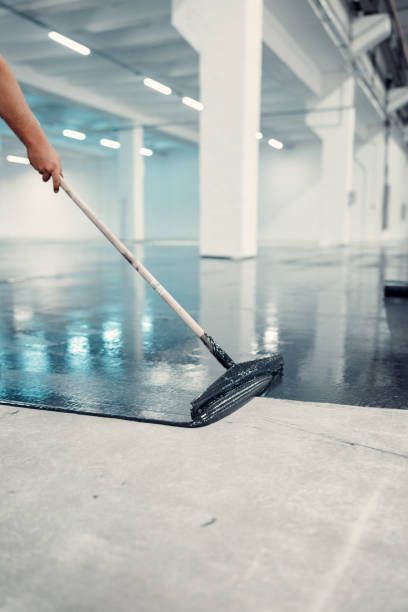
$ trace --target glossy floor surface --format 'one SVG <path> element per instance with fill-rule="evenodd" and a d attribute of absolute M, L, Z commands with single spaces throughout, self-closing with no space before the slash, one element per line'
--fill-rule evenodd
<path fill-rule="evenodd" d="M 51 243 L 2 241 L 0 247 L 0 401 L 181 424 L 190 422 L 190 401 L 199 395 L 223 370 L 177 317 L 109 245 L 102 243 Z M 199 258 L 196 246 L 133 245 L 134 252 L 236 360 L 246 360 L 280 350 L 285 359 L 285 371 L 281 384 L 268 391 L 270 396 L 310 401 L 399 408 L 408 408 L 408 300 L 383 300 L 383 279 L 408 279 L 408 253 L 400 247 L 352 249 L 318 249 L 261 248 L 258 259 L 239 262 Z"/>

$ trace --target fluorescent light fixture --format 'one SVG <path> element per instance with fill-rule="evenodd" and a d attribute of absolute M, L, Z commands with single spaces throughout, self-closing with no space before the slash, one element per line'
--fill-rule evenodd
<path fill-rule="evenodd" d="M 91 51 L 89 48 L 59 33 L 54 31 L 50 31 L 47 36 L 52 40 L 80 54 L 85 56 L 90 55 Z"/>
<path fill-rule="evenodd" d="M 11 155 L 7 155 L 6 159 L 7 159 L 8 162 L 13 163 L 25 165 L 29 165 L 30 163 L 28 158 L 20 156 Z"/>
<path fill-rule="evenodd" d="M 146 156 L 149 157 L 153 155 L 153 150 L 149 148 L 143 147 L 139 149 L 139 151 L 142 156 Z"/>
<path fill-rule="evenodd" d="M 103 138 L 100 140 L 100 144 L 105 147 L 113 149 L 119 149 L 121 145 L 120 142 L 113 140 L 105 138 Z"/>
<path fill-rule="evenodd" d="M 145 86 L 146 86 L 165 95 L 169 95 L 172 93 L 172 89 L 169 87 L 151 78 L 147 77 L 145 77 L 143 82 Z"/>
<path fill-rule="evenodd" d="M 190 97 L 186 96 L 185 95 L 182 99 L 182 103 L 198 111 L 202 111 L 204 107 L 202 103 Z"/>
<path fill-rule="evenodd" d="M 263 133 L 261 131 L 257 131 L 259 132 L 256 132 L 256 139 L 258 140 L 262 140 L 263 136 Z"/>
<path fill-rule="evenodd" d="M 74 130 L 68 129 L 64 129 L 62 133 L 65 137 L 81 141 L 86 139 L 86 135 L 82 132 Z"/>
<path fill-rule="evenodd" d="M 282 150 L 284 147 L 283 143 L 277 139 L 273 138 L 270 138 L 268 141 L 269 146 L 270 146 L 278 150 Z"/>

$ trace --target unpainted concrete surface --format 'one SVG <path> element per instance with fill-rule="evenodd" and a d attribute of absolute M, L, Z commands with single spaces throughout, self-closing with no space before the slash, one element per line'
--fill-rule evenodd
<path fill-rule="evenodd" d="M 206 428 L 192 430 L 84 416 L 0 406 L 1 473 L 0 478 L 0 609 L 5 612 L 178 611 L 269 612 L 322 611 L 339 612 L 406 612 L 408 605 L 408 471 L 407 412 L 399 410 L 310 404 L 284 400 L 256 399 L 232 416 Z"/>

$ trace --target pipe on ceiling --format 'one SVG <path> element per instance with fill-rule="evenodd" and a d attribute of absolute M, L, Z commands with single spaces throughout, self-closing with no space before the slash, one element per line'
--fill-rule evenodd
<path fill-rule="evenodd" d="M 380 100 L 365 72 L 360 59 L 355 57 L 350 49 L 350 41 L 349 34 L 342 25 L 330 6 L 328 4 L 326 0 L 308 0 L 309 4 L 333 42 L 340 52 L 347 64 L 352 69 L 361 88 L 369 99 L 383 120 L 387 117 L 386 102 Z"/>
<path fill-rule="evenodd" d="M 395 0 L 385 0 L 389 12 L 391 17 L 394 22 L 396 29 L 402 48 L 404 56 L 406 66 L 408 69 L 408 48 L 403 30 L 400 19 L 397 6 Z"/>

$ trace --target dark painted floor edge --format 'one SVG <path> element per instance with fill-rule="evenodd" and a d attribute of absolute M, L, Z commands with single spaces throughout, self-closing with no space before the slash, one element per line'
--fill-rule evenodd
<path fill-rule="evenodd" d="M 229 415 L 227 414 L 223 415 L 223 417 L 209 421 L 201 421 L 179 422 L 156 419 L 142 418 L 120 415 L 97 413 L 81 410 L 74 410 L 56 406 L 39 405 L 35 404 L 13 401 L 15 400 L 0 400 L 0 406 L 7 406 L 18 407 L 28 409 L 49 411 L 77 415 L 97 417 L 103 418 L 129 421 L 133 422 L 153 424 L 175 427 L 179 427 L 187 429 L 205 427 L 218 421 Z"/>
<path fill-rule="evenodd" d="M 240 262 L 248 260 L 255 259 L 255 256 L 251 255 L 238 257 L 229 256 L 215 255 L 206 255 L 200 254 L 200 258 L 202 259 L 215 260 L 227 261 L 236 262 L 240 263 Z"/>

